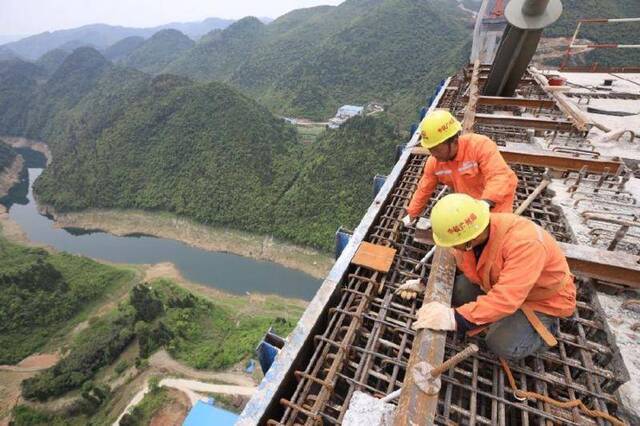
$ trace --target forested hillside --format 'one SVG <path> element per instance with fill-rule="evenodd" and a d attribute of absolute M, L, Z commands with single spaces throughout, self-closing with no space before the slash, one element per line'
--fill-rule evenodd
<path fill-rule="evenodd" d="M 0 364 L 12 364 L 40 349 L 66 326 L 69 321 L 108 290 L 133 278 L 131 273 L 96 263 L 88 259 L 66 254 L 51 255 L 42 249 L 33 249 L 13 244 L 0 237 Z"/>
<path fill-rule="evenodd" d="M 394 152 L 397 145 L 404 142 L 401 137 L 395 130 L 393 121 L 385 116 L 356 118 L 352 119 L 339 129 L 326 131 L 310 146 L 303 159 L 298 178 L 295 183 L 284 195 L 277 206 L 277 219 L 275 233 L 280 236 L 304 244 L 319 247 L 328 251 L 334 246 L 333 235 L 341 224 L 352 228 L 357 225 L 373 199 L 372 184 L 374 174 L 387 174 L 393 165 Z"/>
<path fill-rule="evenodd" d="M 275 113 L 326 120 L 342 104 L 361 104 L 374 100 L 386 103 L 399 120 L 406 124 L 408 105 L 415 109 L 425 94 L 430 92 L 435 84 L 467 61 L 472 23 L 471 16 L 457 8 L 456 2 L 446 0 L 420 1 L 414 0 L 348 0 L 336 7 L 323 6 L 292 11 L 265 26 L 255 19 L 247 18 L 224 30 L 207 35 L 192 49 L 167 67 L 164 71 L 182 74 L 200 80 L 219 80 L 228 82 L 265 104 Z"/>
<path fill-rule="evenodd" d="M 171 29 L 167 29 L 158 32 L 149 39 L 140 44 L 121 60 L 122 64 L 149 73 L 156 74 L 163 70 L 166 66 L 180 56 L 180 54 L 194 46 L 195 42 L 179 31 Z M 137 43 L 134 40 L 133 44 Z"/>
<path fill-rule="evenodd" d="M 108 59 L 112 61 L 117 61 L 124 58 L 136 49 L 142 45 L 145 41 L 144 37 L 138 36 L 132 36 L 125 38 L 108 47 L 104 50 L 103 55 Z"/>

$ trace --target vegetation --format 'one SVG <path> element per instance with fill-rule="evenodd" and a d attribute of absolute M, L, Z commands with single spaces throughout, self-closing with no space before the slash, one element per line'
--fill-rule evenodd
<path fill-rule="evenodd" d="M 296 309 L 285 318 L 269 312 L 239 312 L 238 308 L 197 297 L 166 280 L 158 280 L 153 283 L 153 287 L 138 285 L 131 290 L 128 301 L 120 304 L 116 310 L 92 322 L 91 326 L 79 333 L 71 345 L 69 354 L 51 368 L 23 382 L 22 393 L 25 398 L 41 400 L 60 396 L 72 390 L 82 387 L 84 400 L 94 407 L 100 405 L 106 396 L 99 386 L 94 386 L 91 382 L 100 369 L 113 363 L 132 340 L 137 337 L 140 348 L 140 354 L 137 364 L 163 346 L 176 358 L 196 368 L 216 369 L 228 367 L 241 361 L 251 354 L 265 331 L 273 325 L 279 333 L 286 334 L 291 331 L 300 312 Z M 62 301 L 50 301 L 52 306 L 65 306 Z M 116 369 L 123 370 L 127 367 L 117 365 Z"/>
<path fill-rule="evenodd" d="M 70 52 L 62 49 L 54 49 L 46 53 L 42 56 L 36 62 L 37 65 L 44 69 L 47 76 L 52 76 L 58 68 L 63 63 L 70 53 Z"/>
<path fill-rule="evenodd" d="M 122 59 L 128 56 L 132 52 L 142 45 L 145 41 L 144 37 L 138 36 L 131 36 L 121 40 L 117 42 L 105 49 L 103 53 L 106 58 L 112 61 L 117 61 Z"/>
<path fill-rule="evenodd" d="M 61 414 L 57 415 L 48 413 L 25 405 L 19 405 L 14 408 L 13 426 L 84 426 L 88 424 L 88 419 L 86 415 L 72 416 Z"/>
<path fill-rule="evenodd" d="M 404 115 L 408 103 L 414 110 L 440 79 L 454 71 L 467 60 L 471 32 L 468 27 L 471 23 L 470 15 L 457 8 L 455 2 L 444 0 L 421 2 L 413 0 L 349 0 L 336 7 L 323 6 L 292 11 L 266 26 L 254 18 L 245 18 L 226 29 L 208 35 L 164 70 L 202 80 L 218 80 L 228 82 L 261 101 L 275 112 L 290 116 L 303 116 L 319 120 L 329 118 L 341 104 L 365 103 L 374 99 L 390 105 L 398 120 L 407 125 L 410 118 Z"/>
<path fill-rule="evenodd" d="M 44 250 L 24 247 L 0 238 L 0 364 L 14 364 L 32 353 L 41 349 L 51 338 L 80 320 L 79 314 L 108 291 L 132 279 L 131 272 L 100 264 L 82 257 L 65 254 L 50 254 Z"/>
<path fill-rule="evenodd" d="M 120 426 L 142 426 L 149 425 L 153 416 L 157 413 L 170 401 L 169 392 L 166 388 L 156 388 L 147 393 L 139 405 L 133 408 L 130 414 L 125 415 L 120 422 Z"/>
<path fill-rule="evenodd" d="M 0 175 L 4 172 L 6 168 L 10 167 L 13 163 L 18 153 L 11 147 L 5 143 L 0 139 Z"/>
<path fill-rule="evenodd" d="M 309 147 L 302 162 L 298 178 L 288 191 L 284 194 L 278 205 L 274 234 L 283 238 L 329 250 L 334 246 L 333 235 L 340 224 L 353 228 L 360 220 L 372 200 L 372 179 L 375 174 L 387 174 L 392 166 L 395 147 L 404 141 L 395 129 L 392 121 L 386 115 L 353 118 L 339 129 L 326 131 Z"/>
<path fill-rule="evenodd" d="M 177 30 L 167 29 L 155 33 L 150 39 L 143 42 L 122 60 L 122 64 L 149 73 L 157 73 L 178 57 L 183 52 L 194 46 L 195 42 Z"/>

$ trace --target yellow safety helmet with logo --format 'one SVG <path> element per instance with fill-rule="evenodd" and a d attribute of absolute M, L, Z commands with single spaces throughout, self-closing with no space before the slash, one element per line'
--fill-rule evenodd
<path fill-rule="evenodd" d="M 444 247 L 451 247 L 466 243 L 480 235 L 488 225 L 490 217 L 489 206 L 485 202 L 475 199 L 468 195 L 460 193 L 447 195 L 437 202 L 432 210 L 430 219 L 433 232 L 433 238 L 436 245 Z"/>
<path fill-rule="evenodd" d="M 421 141 L 421 145 L 425 148 L 429 149 L 435 147 L 456 134 L 462 130 L 462 127 L 459 121 L 449 112 L 445 110 L 435 110 L 427 115 L 422 121 L 420 125 Z"/>

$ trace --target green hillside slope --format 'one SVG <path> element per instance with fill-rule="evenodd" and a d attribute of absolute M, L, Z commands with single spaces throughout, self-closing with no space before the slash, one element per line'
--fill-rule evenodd
<path fill-rule="evenodd" d="M 374 100 L 388 104 L 404 125 L 409 121 L 403 114 L 409 102 L 415 107 L 440 79 L 467 61 L 472 21 L 469 14 L 458 9 L 455 3 L 447 0 L 420 1 L 414 0 L 348 0 L 336 7 L 324 6 L 293 11 L 264 26 L 253 18 L 248 18 L 222 31 L 210 34 L 164 70 L 197 79 L 226 81 L 265 104 L 275 113 L 293 116 L 303 116 L 321 120 L 330 117 L 341 104 L 365 103 Z"/>
<path fill-rule="evenodd" d="M 159 72 L 167 66 L 171 62 L 180 56 L 180 54 L 194 46 L 195 42 L 177 30 L 167 29 L 155 33 L 150 39 L 145 41 L 122 60 L 121 63 L 126 66 L 138 69 L 145 72 L 154 74 Z"/>
<path fill-rule="evenodd" d="M 61 143 L 54 145 L 54 158 L 61 158 L 48 167 L 35 187 L 41 201 L 60 209 L 78 209 L 90 207 L 125 207 L 169 211 L 188 216 L 200 221 L 264 232 L 273 217 L 273 205 L 290 184 L 295 172 L 299 150 L 294 129 L 287 126 L 253 101 L 218 83 L 198 85 L 174 77 L 162 76 L 146 83 L 145 88 L 127 108 L 119 111 L 111 126 L 101 131 L 96 140 L 81 140 L 77 144 Z"/>
<path fill-rule="evenodd" d="M 108 47 L 103 51 L 103 55 L 108 59 L 112 61 L 117 61 L 124 58 L 136 49 L 142 45 L 145 41 L 144 37 L 138 36 L 130 36 L 119 41 Z"/>
<path fill-rule="evenodd" d="M 387 116 L 354 118 L 339 129 L 325 131 L 313 145 L 309 146 L 300 169 L 299 176 L 294 185 L 284 194 L 277 207 L 277 221 L 273 232 L 282 237 L 303 244 L 318 247 L 328 251 L 334 247 L 333 235 L 341 224 L 352 228 L 356 226 L 372 201 L 372 181 L 375 174 L 387 174 L 393 166 L 393 156 L 396 145 L 403 143 L 402 137 L 396 133 L 393 122 Z"/>

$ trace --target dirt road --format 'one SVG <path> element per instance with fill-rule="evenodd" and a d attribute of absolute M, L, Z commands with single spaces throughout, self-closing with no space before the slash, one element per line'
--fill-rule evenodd
<path fill-rule="evenodd" d="M 150 366 L 163 370 L 201 380 L 209 380 L 220 381 L 246 387 L 254 387 L 256 384 L 251 376 L 240 373 L 220 372 L 212 372 L 197 370 L 182 364 L 174 359 L 164 350 L 160 350 L 152 355 L 149 359 Z"/>

